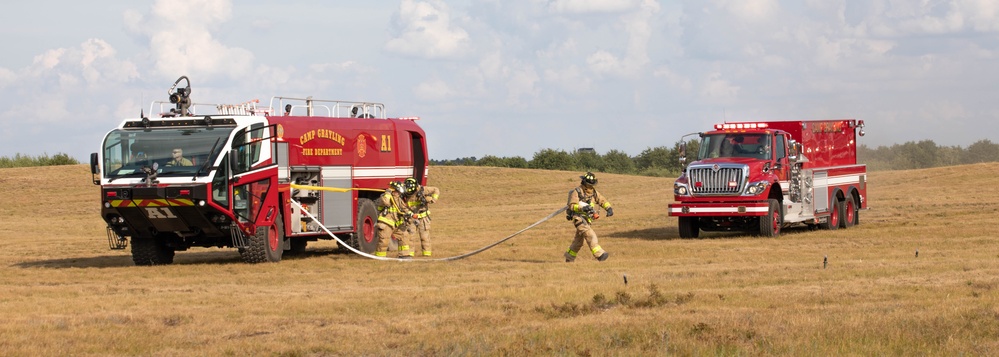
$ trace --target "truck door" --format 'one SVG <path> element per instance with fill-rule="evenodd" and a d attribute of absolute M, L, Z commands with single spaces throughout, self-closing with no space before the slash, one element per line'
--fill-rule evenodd
<path fill-rule="evenodd" d="M 423 136 L 416 132 L 410 132 L 411 135 L 413 167 L 413 172 L 412 177 L 415 178 L 418 182 L 423 183 L 424 178 L 426 171 L 427 160 L 425 142 Z"/>
<path fill-rule="evenodd" d="M 774 149 L 774 154 L 776 174 L 780 182 L 787 183 L 789 179 L 790 164 L 788 158 L 788 153 L 787 136 L 784 132 L 774 136 L 775 140 Z M 785 183 L 785 192 L 787 192 L 787 188 Z"/>
<path fill-rule="evenodd" d="M 252 222 L 254 226 L 269 226 L 273 224 L 280 212 L 279 208 L 277 180 L 278 166 L 272 156 L 272 140 L 275 126 L 266 126 L 262 123 L 257 123 L 236 131 L 229 155 L 230 169 L 232 173 L 232 179 L 230 183 L 232 199 L 232 209 L 240 221 L 247 222 Z"/>

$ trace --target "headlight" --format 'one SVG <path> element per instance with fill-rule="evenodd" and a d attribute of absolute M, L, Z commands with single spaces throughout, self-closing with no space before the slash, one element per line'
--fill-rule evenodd
<path fill-rule="evenodd" d="M 758 195 L 762 193 L 766 190 L 768 183 L 765 181 L 761 181 L 759 182 L 751 183 L 746 189 L 744 194 L 753 196 Z"/>
<path fill-rule="evenodd" d="M 685 185 L 674 183 L 674 194 L 682 196 L 688 195 L 689 194 L 687 186 Z"/>

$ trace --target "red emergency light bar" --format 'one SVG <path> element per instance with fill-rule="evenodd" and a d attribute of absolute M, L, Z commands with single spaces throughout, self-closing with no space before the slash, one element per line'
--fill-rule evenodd
<path fill-rule="evenodd" d="M 717 130 L 732 130 L 755 129 L 764 129 L 768 128 L 768 123 L 725 123 L 723 124 L 715 124 L 714 127 Z"/>

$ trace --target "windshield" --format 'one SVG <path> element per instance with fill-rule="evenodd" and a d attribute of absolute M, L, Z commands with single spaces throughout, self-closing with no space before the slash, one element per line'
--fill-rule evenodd
<path fill-rule="evenodd" d="M 128 176 L 145 176 L 143 167 L 154 170 L 161 176 L 206 174 L 201 170 L 206 162 L 214 162 L 224 147 L 232 127 L 208 127 L 204 128 L 188 128 L 145 130 L 115 130 L 108 135 L 103 146 L 104 173 L 106 178 L 116 178 Z"/>
<path fill-rule="evenodd" d="M 717 134 L 703 135 L 698 155 L 698 159 L 726 157 L 740 157 L 762 159 L 768 159 L 770 156 L 770 135 L 766 134 L 725 133 Z"/>

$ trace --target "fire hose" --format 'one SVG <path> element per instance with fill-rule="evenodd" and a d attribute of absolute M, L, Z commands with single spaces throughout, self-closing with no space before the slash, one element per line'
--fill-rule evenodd
<path fill-rule="evenodd" d="M 343 241 L 328 229 L 314 216 L 303 207 L 295 200 L 289 201 L 309 218 L 320 223 L 319 226 L 328 234 L 336 240 L 338 244 L 363 257 L 379 260 L 390 261 L 452 261 L 461 259 L 475 255 L 498 245 L 526 231 L 531 229 L 565 211 L 566 207 L 559 208 L 545 217 L 530 225 L 500 240 L 473 251 L 463 254 L 455 256 L 443 258 L 421 259 L 403 259 L 388 257 L 381 257 L 369 254 L 356 249 Z"/>

